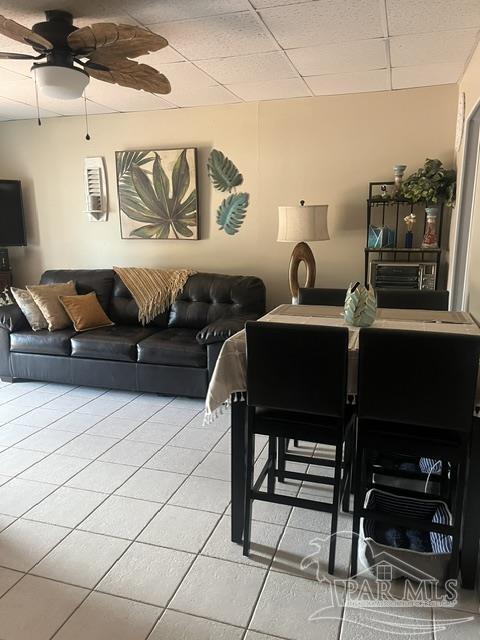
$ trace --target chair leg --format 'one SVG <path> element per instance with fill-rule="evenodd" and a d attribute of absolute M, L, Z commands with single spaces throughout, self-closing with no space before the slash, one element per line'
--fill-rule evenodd
<path fill-rule="evenodd" d="M 284 476 L 286 465 L 285 456 L 286 454 L 287 442 L 285 438 L 278 438 L 278 478 L 279 482 L 284 483 L 285 481 L 285 474 Z"/>
<path fill-rule="evenodd" d="M 357 573 L 358 555 L 358 547 L 360 528 L 360 518 L 359 514 L 363 503 L 363 489 L 364 461 L 365 454 L 363 448 L 358 445 L 355 466 L 354 491 L 354 506 L 353 513 L 352 536 L 351 558 L 350 571 L 350 576 L 355 577 Z"/>
<path fill-rule="evenodd" d="M 348 433 L 345 442 L 344 470 L 342 490 L 342 511 L 349 514 L 350 508 L 350 499 L 353 487 L 354 459 L 355 433 L 352 427 L 352 433 Z"/>
<path fill-rule="evenodd" d="M 255 446 L 255 436 L 249 424 L 247 437 L 246 458 L 245 491 L 244 529 L 243 555 L 248 556 L 250 551 L 251 534 L 252 512 L 253 502 L 252 495 L 252 491 L 254 476 Z"/>
<path fill-rule="evenodd" d="M 445 460 L 441 460 L 441 465 L 440 491 L 441 496 L 448 499 L 450 496 L 450 492 L 451 486 L 450 488 L 448 469 L 449 471 L 449 463 Z"/>
<path fill-rule="evenodd" d="M 343 444 L 340 440 L 336 445 L 335 466 L 334 481 L 333 498 L 332 503 L 333 507 L 331 519 L 331 531 L 329 555 L 328 569 L 328 573 L 333 575 L 335 571 L 335 562 L 338 519 L 338 514 L 340 503 L 342 476 L 342 450 Z"/>
<path fill-rule="evenodd" d="M 452 556 L 449 565 L 447 578 L 453 579 L 457 579 L 459 571 L 460 559 L 460 550 L 462 527 L 462 522 L 463 506 L 465 494 L 466 474 L 465 464 L 461 464 L 457 466 L 455 476 L 455 487 L 452 502 L 452 519 L 453 523 L 452 546 Z"/>
<path fill-rule="evenodd" d="M 276 472 L 277 454 L 277 438 L 273 436 L 269 436 L 269 467 L 267 479 L 267 489 L 268 493 L 274 493 L 275 491 Z"/>

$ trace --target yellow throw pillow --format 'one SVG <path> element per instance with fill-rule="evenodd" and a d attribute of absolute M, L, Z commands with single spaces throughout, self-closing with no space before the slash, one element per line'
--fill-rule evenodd
<path fill-rule="evenodd" d="M 101 327 L 110 326 L 114 324 L 108 317 L 101 306 L 94 291 L 84 295 L 60 296 L 59 299 L 69 317 L 72 321 L 76 331 L 80 332 Z"/>
<path fill-rule="evenodd" d="M 47 322 L 49 331 L 59 330 L 71 326 L 71 321 L 64 309 L 59 299 L 59 296 L 73 296 L 77 294 L 74 281 L 68 281 L 70 282 L 44 285 L 27 286 L 28 291 L 45 318 Z"/>

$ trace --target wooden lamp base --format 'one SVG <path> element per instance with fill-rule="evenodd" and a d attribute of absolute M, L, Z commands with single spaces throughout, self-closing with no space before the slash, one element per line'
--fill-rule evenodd
<path fill-rule="evenodd" d="M 313 253 L 308 244 L 304 242 L 299 242 L 294 248 L 291 257 L 289 267 L 289 284 L 292 297 L 292 304 L 298 304 L 299 289 L 300 287 L 298 280 L 298 272 L 300 264 L 303 262 L 306 268 L 306 278 L 304 286 L 309 288 L 314 286 L 316 277 L 316 265 Z"/>

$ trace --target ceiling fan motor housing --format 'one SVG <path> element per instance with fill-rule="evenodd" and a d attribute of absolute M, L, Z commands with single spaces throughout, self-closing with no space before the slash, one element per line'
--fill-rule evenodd
<path fill-rule="evenodd" d="M 45 11 L 46 21 L 35 24 L 31 29 L 36 33 L 51 42 L 54 50 L 62 50 L 70 52 L 67 40 L 68 35 L 78 29 L 73 24 L 73 16 L 69 12 L 58 10 Z M 43 50 L 33 45 L 33 48 L 39 51 Z"/>

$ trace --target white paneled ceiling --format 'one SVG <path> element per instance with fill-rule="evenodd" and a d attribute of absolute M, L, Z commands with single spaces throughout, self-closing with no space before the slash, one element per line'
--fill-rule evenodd
<path fill-rule="evenodd" d="M 173 92 L 163 97 L 92 80 L 87 88 L 87 105 L 90 113 L 102 113 L 164 109 L 262 100 L 402 89 L 458 82 L 477 43 L 480 30 L 480 0 L 108 0 L 0 0 L 0 13 L 29 27 L 44 19 L 43 10 L 62 9 L 72 11 L 77 26 L 105 21 L 140 25 L 161 34 L 169 40 L 169 48 L 138 59 L 157 68 L 169 78 Z M 36 118 L 35 93 L 30 74 L 30 62 L 0 60 L 0 120 Z M 40 95 L 41 117 L 82 114 L 84 107 L 83 100 L 65 101 L 48 99 Z M 0 50 L 28 53 L 31 48 L 0 36 Z"/>

